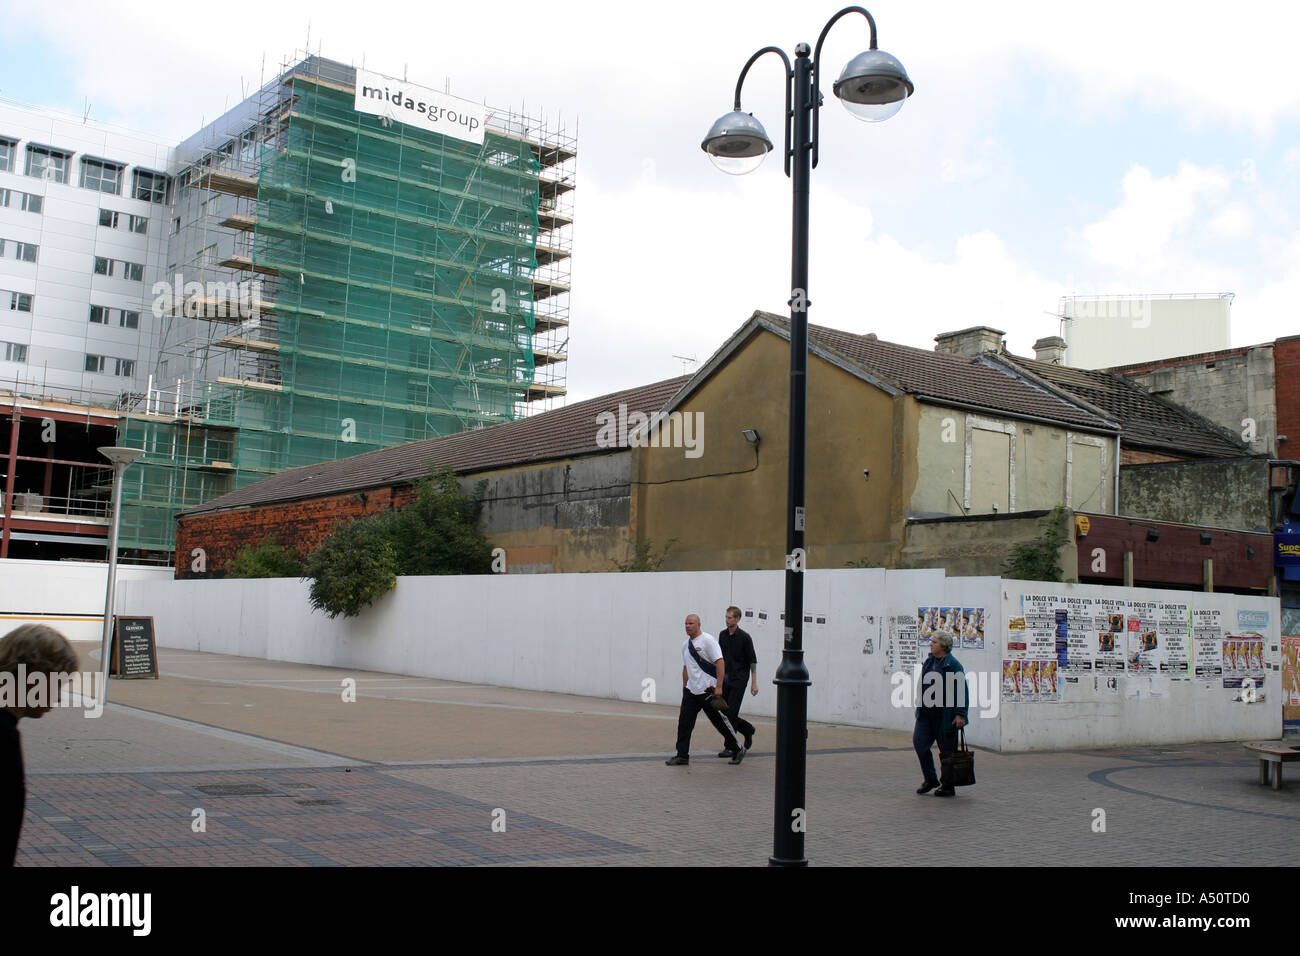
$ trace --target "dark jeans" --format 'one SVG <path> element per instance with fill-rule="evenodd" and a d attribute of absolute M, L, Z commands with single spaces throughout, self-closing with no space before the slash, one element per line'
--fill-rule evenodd
<path fill-rule="evenodd" d="M 926 782 L 938 779 L 942 787 L 951 788 L 951 774 L 950 765 L 942 765 L 942 772 L 940 776 L 936 776 L 931 748 L 936 741 L 939 743 L 941 758 L 955 752 L 957 748 L 957 730 L 949 725 L 946 729 L 942 725 L 942 711 L 936 710 L 931 712 L 923 710 L 916 720 L 913 738 L 913 742 Z"/>
<path fill-rule="evenodd" d="M 724 696 L 728 704 L 727 716 L 737 734 L 747 737 L 752 737 L 755 732 L 755 727 L 750 723 L 739 716 L 740 709 L 745 697 L 748 686 L 748 673 L 745 678 L 724 682 Z"/>
<path fill-rule="evenodd" d="M 738 750 L 742 747 L 737 741 L 732 727 L 724 712 L 717 711 L 707 704 L 711 694 L 692 694 L 684 687 L 679 718 L 676 751 L 678 757 L 689 758 L 690 740 L 699 713 L 702 709 L 710 721 L 724 738 L 727 749 Z"/>

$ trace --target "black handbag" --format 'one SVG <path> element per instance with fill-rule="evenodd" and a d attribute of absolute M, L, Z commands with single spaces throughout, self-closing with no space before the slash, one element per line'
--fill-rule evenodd
<path fill-rule="evenodd" d="M 952 786 L 970 786 L 976 783 L 974 768 L 974 751 L 966 748 L 964 741 L 964 727 L 959 732 L 958 749 L 949 755 L 941 755 L 941 763 L 949 768 L 949 779 Z"/>

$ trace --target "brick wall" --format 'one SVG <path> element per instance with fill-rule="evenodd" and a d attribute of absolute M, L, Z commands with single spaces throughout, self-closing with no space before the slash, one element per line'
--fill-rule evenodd
<path fill-rule="evenodd" d="M 407 503 L 414 497 L 413 489 L 408 485 L 242 509 L 178 518 L 176 545 L 177 578 L 225 578 L 232 558 L 247 544 L 255 544 L 269 535 L 284 547 L 295 550 L 303 557 L 318 546 L 338 522 L 381 512 Z M 194 548 L 202 548 L 205 554 L 206 573 L 193 571 Z"/>
<path fill-rule="evenodd" d="M 1300 336 L 1279 339 L 1275 342 L 1273 355 L 1274 363 L 1278 435 L 1286 435 L 1289 441 L 1279 444 L 1278 457 L 1286 459 L 1300 459 Z"/>

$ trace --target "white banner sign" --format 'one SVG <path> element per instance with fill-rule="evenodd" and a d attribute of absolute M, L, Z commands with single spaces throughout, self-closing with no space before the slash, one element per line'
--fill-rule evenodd
<path fill-rule="evenodd" d="M 355 109 L 360 112 L 383 117 L 476 144 L 483 144 L 487 109 L 482 105 L 363 70 L 356 69 Z"/>

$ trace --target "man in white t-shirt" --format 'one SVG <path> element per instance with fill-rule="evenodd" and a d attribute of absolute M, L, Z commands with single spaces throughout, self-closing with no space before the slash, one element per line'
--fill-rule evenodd
<path fill-rule="evenodd" d="M 690 613 L 684 621 L 687 638 L 682 647 L 684 689 L 679 718 L 675 756 L 665 762 L 670 766 L 688 765 L 690 740 L 699 713 L 702 708 L 709 720 L 722 735 L 728 749 L 735 754 L 729 762 L 734 765 L 741 763 L 745 755 L 745 749 L 737 740 L 734 730 L 724 712 L 713 708 L 709 698 L 723 699 L 724 666 L 722 650 L 713 635 L 701 632 L 699 615 Z"/>

